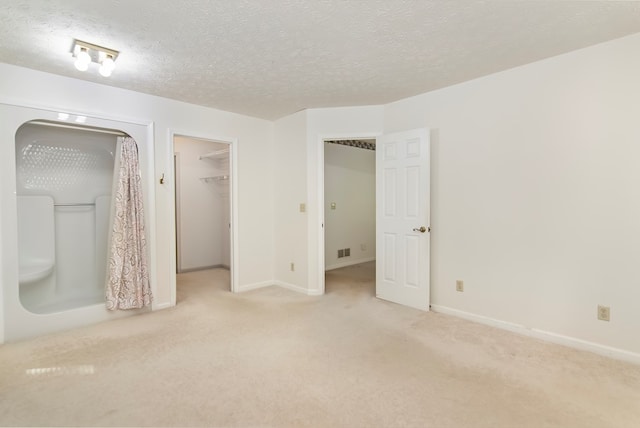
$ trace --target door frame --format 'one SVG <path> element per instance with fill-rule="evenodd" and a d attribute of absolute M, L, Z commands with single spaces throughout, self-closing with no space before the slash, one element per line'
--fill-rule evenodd
<path fill-rule="evenodd" d="M 230 211 L 229 216 L 231 225 L 230 230 L 230 291 L 234 293 L 239 292 L 239 275 L 238 204 L 238 139 L 224 136 L 173 129 L 169 129 L 168 134 L 169 149 L 167 163 L 170 167 L 168 180 L 172 194 L 170 198 L 170 214 L 172 227 L 170 244 L 171 258 L 170 275 L 171 293 L 170 298 L 171 306 L 175 306 L 176 302 L 177 271 L 176 260 L 177 249 L 176 230 L 176 173 L 174 163 L 175 144 L 174 143 L 175 137 L 182 137 L 214 142 L 228 144 L 230 149 L 229 172 L 230 178 Z"/>
<path fill-rule="evenodd" d="M 181 271 L 180 255 L 181 253 L 181 230 L 179 226 L 181 219 L 181 211 L 180 172 L 180 153 L 174 151 L 173 157 L 174 181 L 175 220 L 174 222 L 175 232 L 176 250 L 175 254 L 176 272 L 177 273 Z M 174 149 L 175 151 L 175 144 Z"/>
<path fill-rule="evenodd" d="M 325 230 L 324 226 L 325 220 L 324 215 L 325 193 L 324 179 L 325 175 L 325 161 L 324 154 L 325 140 L 373 139 L 377 141 L 377 138 L 383 133 L 379 132 L 356 132 L 328 134 L 319 135 L 316 141 L 317 175 L 317 196 L 316 213 L 318 221 L 315 227 L 317 232 L 318 254 L 316 258 L 317 276 L 316 280 L 317 284 L 317 295 L 325 295 Z"/>

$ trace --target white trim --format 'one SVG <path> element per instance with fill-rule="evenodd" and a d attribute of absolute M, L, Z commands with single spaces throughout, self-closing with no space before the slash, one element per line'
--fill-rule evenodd
<path fill-rule="evenodd" d="M 312 290 L 293 284 L 282 281 L 276 280 L 273 284 L 279 287 L 310 296 L 318 296 L 324 293 L 319 293 L 319 290 Z"/>
<path fill-rule="evenodd" d="M 231 230 L 230 249 L 231 253 L 230 264 L 231 291 L 235 293 L 238 292 L 239 282 L 239 269 L 240 265 L 239 250 L 239 221 L 238 208 L 239 200 L 238 157 L 239 150 L 238 145 L 238 138 L 230 139 L 231 143 L 230 148 L 231 149 L 230 158 L 231 188 L 231 204 L 230 208 Z"/>
<path fill-rule="evenodd" d="M 334 264 L 329 266 L 325 266 L 325 271 L 328 271 L 337 269 L 354 265 L 375 261 L 377 259 L 374 257 L 370 257 L 368 258 L 352 260 Z"/>
<path fill-rule="evenodd" d="M 147 124 L 146 148 L 148 169 L 147 170 L 147 185 L 146 189 L 148 204 L 144 209 L 148 213 L 146 220 L 146 227 L 148 231 L 148 243 L 149 259 L 148 263 L 149 271 L 149 279 L 153 296 L 158 296 L 158 284 L 157 280 L 158 274 L 157 245 L 157 225 L 156 220 L 157 214 L 155 178 L 155 170 L 156 166 L 155 159 L 155 123 L 152 121 Z M 157 310 L 161 305 L 152 301 L 151 310 Z"/>
<path fill-rule="evenodd" d="M 276 286 L 282 288 L 302 294 L 310 296 L 318 296 L 322 294 L 315 290 L 310 290 L 300 286 L 282 281 L 276 280 L 270 280 L 249 284 L 243 285 L 238 288 L 238 292 L 245 292 L 249 291 L 268 287 L 272 286 Z"/>
<path fill-rule="evenodd" d="M 9 106 L 39 110 L 54 113 L 66 113 L 72 116 L 84 116 L 102 120 L 113 121 L 129 124 L 148 126 L 154 123 L 151 119 L 146 119 L 134 118 L 122 116 L 106 114 L 87 109 L 82 111 L 76 110 L 69 110 L 62 108 L 51 107 L 50 105 L 39 104 L 35 103 L 26 103 L 20 100 L 2 96 L 0 99 L 0 104 Z"/>
<path fill-rule="evenodd" d="M 230 266 L 229 266 L 225 264 L 215 264 L 217 265 L 212 265 L 196 267 L 192 268 L 184 269 L 183 270 L 179 272 L 179 274 L 186 273 L 196 272 L 205 270 L 218 269 L 223 269 L 230 270 Z"/>
<path fill-rule="evenodd" d="M 311 290 L 312 295 L 325 295 L 325 240 L 324 225 L 325 221 L 324 216 L 324 195 L 325 191 L 324 184 L 324 177 L 325 163 L 324 154 L 325 140 L 364 139 L 376 139 L 382 134 L 382 132 L 357 132 L 329 134 L 318 134 L 316 141 L 317 172 L 316 177 L 317 202 L 316 207 L 318 220 L 317 224 L 311 226 L 317 230 L 318 256 L 315 261 L 310 260 L 310 263 L 317 263 L 317 289 Z"/>
<path fill-rule="evenodd" d="M 435 312 L 453 316 L 486 325 L 509 331 L 526 336 L 535 338 L 576 349 L 590 352 L 607 357 L 636 364 L 640 364 L 640 354 L 591 342 L 576 338 L 542 330 L 531 328 L 521 325 L 495 319 L 488 317 L 438 305 L 431 305 L 431 309 Z"/>
<path fill-rule="evenodd" d="M 168 128 L 168 141 L 170 149 L 167 154 L 167 165 L 169 166 L 168 183 L 174 187 L 174 195 L 170 199 L 171 203 L 170 214 L 173 220 L 170 250 L 172 255 L 176 253 L 177 246 L 175 230 L 176 224 L 175 188 L 176 184 L 173 158 L 175 151 L 174 140 L 176 136 L 203 140 L 229 144 L 230 148 L 230 161 L 231 191 L 230 217 L 231 225 L 231 229 L 230 250 L 231 254 L 230 261 L 230 291 L 234 293 L 245 291 L 245 288 L 239 286 L 239 256 L 238 239 L 239 235 L 238 198 L 238 139 L 236 138 L 221 136 L 214 136 L 197 132 Z M 175 257 L 172 257 L 170 263 L 170 297 L 171 305 L 175 307 L 176 301 L 176 288 L 177 284 L 176 263 Z"/>
<path fill-rule="evenodd" d="M 182 273 L 181 252 L 181 230 L 180 226 L 181 218 L 181 194 L 180 189 L 181 159 L 180 152 L 175 152 L 174 150 L 173 156 L 174 186 L 174 192 L 173 197 L 175 200 L 175 218 L 174 225 L 175 229 L 176 251 L 175 255 L 176 273 Z M 176 279 L 176 285 L 177 283 L 177 277 Z"/>
<path fill-rule="evenodd" d="M 172 306 L 170 302 L 164 302 L 166 303 L 157 304 L 153 310 L 160 310 L 169 308 Z"/>
<path fill-rule="evenodd" d="M 278 280 L 277 280 L 273 283 L 279 287 L 293 291 L 303 294 L 307 294 L 309 290 L 305 288 L 298 285 L 293 284 Z"/>
<path fill-rule="evenodd" d="M 312 290 L 307 290 L 306 293 L 309 296 L 320 296 L 324 295 L 324 292 L 320 292 L 320 290 L 314 289 L 310 289 Z"/>
<path fill-rule="evenodd" d="M 178 245 L 176 237 L 177 232 L 176 203 L 176 164 L 174 138 L 176 133 L 168 128 L 168 137 L 167 141 L 169 148 L 166 154 L 166 161 L 167 169 L 163 185 L 168 185 L 172 187 L 173 192 L 169 199 L 170 206 L 169 210 L 170 220 L 170 227 L 169 232 L 171 236 L 169 242 L 169 251 L 171 255 L 169 262 L 169 278 L 170 306 L 175 306 L 177 302 L 177 245 Z"/>
<path fill-rule="evenodd" d="M 326 137 L 319 135 L 317 141 L 317 151 L 316 156 L 318 164 L 317 167 L 317 202 L 316 206 L 318 223 L 312 226 L 317 230 L 318 236 L 318 254 L 316 262 L 318 267 L 317 270 L 317 286 L 316 291 L 322 296 L 325 292 L 325 222 L 324 201 L 325 191 L 324 180 L 325 160 L 324 151 Z"/>
<path fill-rule="evenodd" d="M 254 283 L 243 285 L 238 287 L 236 292 L 241 293 L 249 291 L 267 287 L 276 285 L 275 281 L 271 280 L 269 281 L 265 281 Z"/>

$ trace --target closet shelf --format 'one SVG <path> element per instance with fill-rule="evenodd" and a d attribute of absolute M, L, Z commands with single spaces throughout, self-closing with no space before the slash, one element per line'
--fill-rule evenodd
<path fill-rule="evenodd" d="M 205 177 L 201 177 L 201 181 L 202 180 L 207 183 L 214 182 L 225 181 L 229 179 L 229 176 L 227 175 L 222 175 L 218 176 L 213 176 Z"/>
<path fill-rule="evenodd" d="M 199 156 L 199 160 L 206 159 L 220 159 L 226 157 L 229 153 L 229 149 L 225 149 L 221 150 L 215 151 L 208 153 Z"/>

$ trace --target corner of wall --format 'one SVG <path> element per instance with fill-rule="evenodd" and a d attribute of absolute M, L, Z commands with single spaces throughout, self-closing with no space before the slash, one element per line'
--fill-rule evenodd
<path fill-rule="evenodd" d="M 274 280 L 304 288 L 307 288 L 306 226 L 309 204 L 306 186 L 306 167 L 307 151 L 305 140 L 307 125 L 307 111 L 301 111 L 275 121 L 274 129 L 273 165 L 274 199 Z"/>

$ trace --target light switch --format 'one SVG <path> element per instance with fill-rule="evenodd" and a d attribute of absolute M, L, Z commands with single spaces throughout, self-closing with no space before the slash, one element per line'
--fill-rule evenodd
<path fill-rule="evenodd" d="M 336 203 L 334 202 L 332 202 L 330 206 L 332 210 L 335 210 L 336 208 Z"/>
<path fill-rule="evenodd" d="M 306 210 L 306 204 L 304 203 L 300 203 L 299 207 L 299 211 L 302 213 L 304 213 Z"/>

